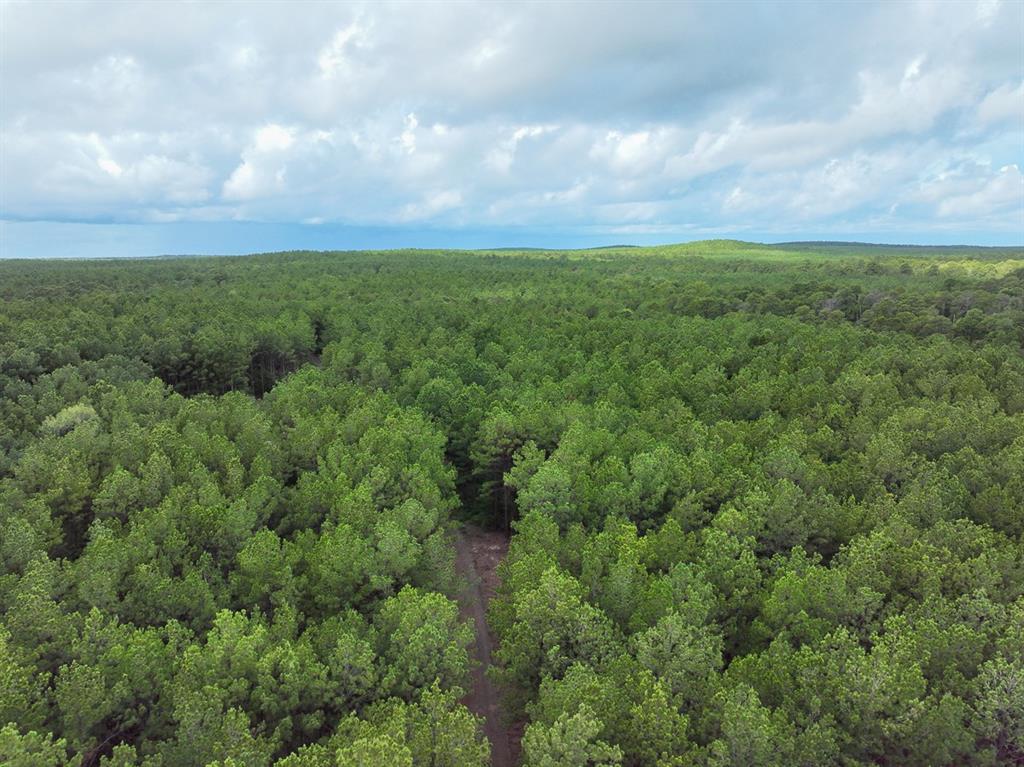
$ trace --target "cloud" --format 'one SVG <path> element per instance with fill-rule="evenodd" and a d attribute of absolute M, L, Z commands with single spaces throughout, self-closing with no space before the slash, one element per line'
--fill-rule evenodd
<path fill-rule="evenodd" d="M 244 152 L 240 163 L 223 184 L 222 193 L 223 198 L 230 201 L 249 200 L 286 191 L 287 161 L 287 152 L 295 142 L 295 130 L 278 124 L 268 124 L 255 131 L 252 141 Z"/>
<path fill-rule="evenodd" d="M 1006 120 L 1015 120 L 1019 127 L 1024 121 L 1024 79 L 1015 88 L 1010 82 L 1003 85 L 987 94 L 978 107 L 978 118 L 983 125 L 989 125 Z"/>
<path fill-rule="evenodd" d="M 336 31 L 327 45 L 322 48 L 317 58 L 317 62 L 321 75 L 326 78 L 331 79 L 343 76 L 352 75 L 356 66 L 352 55 L 360 49 L 368 47 L 368 37 L 366 28 L 357 20 Z"/>
<path fill-rule="evenodd" d="M 687 153 L 672 157 L 668 162 L 668 172 L 674 176 L 684 178 L 702 175 L 735 165 L 742 165 L 755 170 L 772 170 L 803 165 L 843 153 L 880 139 L 927 132 L 944 113 L 971 101 L 971 87 L 961 72 L 944 68 L 921 71 L 926 58 L 919 56 L 907 63 L 903 72 L 897 76 L 886 77 L 868 70 L 859 72 L 860 89 L 859 98 L 845 113 L 832 120 L 801 120 L 783 123 L 753 123 L 734 118 L 723 130 L 702 130 Z"/>
<path fill-rule="evenodd" d="M 404 222 L 428 219 L 440 213 L 457 208 L 462 204 L 462 194 L 457 190 L 441 190 L 427 194 L 421 202 L 407 204 L 403 208 L 399 220 Z"/>
<path fill-rule="evenodd" d="M 97 219 L 150 220 L 154 209 L 204 205 L 210 198 L 213 173 L 197 157 L 186 152 L 179 153 L 172 140 L 152 141 L 150 137 L 134 134 L 117 134 L 105 138 L 96 133 L 85 134 L 62 131 L 50 131 L 42 133 L 4 135 L 4 154 L 0 178 L 4 217 L 86 220 Z M 22 180 L 13 194 L 9 189 L 14 179 Z"/>
<path fill-rule="evenodd" d="M 762 218 L 783 216 L 801 222 L 826 220 L 839 214 L 846 214 L 867 205 L 879 210 L 890 210 L 901 203 L 901 190 L 914 179 L 921 163 L 928 154 L 928 148 L 903 147 L 898 151 L 875 152 L 856 152 L 849 156 L 829 159 L 798 170 L 787 170 L 770 173 L 745 174 L 723 199 L 722 209 L 729 214 L 756 221 Z"/>
<path fill-rule="evenodd" d="M 409 154 L 414 154 L 416 150 L 416 132 L 419 125 L 417 117 L 414 113 L 409 113 L 405 119 L 405 128 L 397 139 L 403 151 Z"/>
<path fill-rule="evenodd" d="M 294 130 L 275 124 L 269 124 L 256 131 L 254 145 L 255 150 L 259 152 L 274 152 L 288 149 L 294 142 Z"/>
<path fill-rule="evenodd" d="M 607 164 L 610 171 L 620 176 L 637 176 L 660 172 L 671 151 L 678 146 L 679 139 L 678 130 L 668 127 L 662 126 L 657 128 L 641 130 L 626 133 L 616 130 L 609 131 L 591 148 L 590 156 Z"/>
<path fill-rule="evenodd" d="M 488 153 L 485 161 L 490 168 L 506 175 L 512 167 L 519 146 L 522 141 L 539 137 L 557 130 L 559 126 L 549 125 L 524 125 L 514 129 L 509 137 L 501 141 L 497 147 Z"/>
<path fill-rule="evenodd" d="M 0 119 L 4 127 L 0 184 L 5 218 L 47 220 L 316 222 L 388 227 L 418 222 L 439 227 L 592 227 L 610 232 L 741 231 L 760 226 L 797 232 L 877 226 L 905 232 L 989 225 L 1007 231 L 1020 216 L 1019 172 L 1024 131 L 1024 83 L 1020 81 L 1024 11 L 1021 3 L 869 3 L 821 8 L 808 4 L 598 4 L 311 4 L 298 13 L 286 3 L 133 6 L 88 2 L 3 5 L 4 44 L 0 48 Z"/>
<path fill-rule="evenodd" d="M 1018 166 L 1013 164 L 1001 168 L 987 177 L 979 179 L 975 189 L 967 193 L 945 196 L 938 205 L 938 215 L 945 218 L 958 217 L 987 217 L 1006 212 L 1014 213 L 1019 224 L 1024 225 L 1024 179 Z"/>

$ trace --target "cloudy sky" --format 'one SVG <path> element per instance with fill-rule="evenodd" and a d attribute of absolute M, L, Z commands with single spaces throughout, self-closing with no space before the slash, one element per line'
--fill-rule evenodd
<path fill-rule="evenodd" d="M 0 255 L 148 255 L 167 252 L 238 252 L 295 247 L 586 245 L 683 241 L 719 235 L 763 240 L 850 239 L 890 242 L 1024 244 L 1024 1 L 949 2 L 816 3 L 316 3 L 2 2 L 0 24 Z"/>

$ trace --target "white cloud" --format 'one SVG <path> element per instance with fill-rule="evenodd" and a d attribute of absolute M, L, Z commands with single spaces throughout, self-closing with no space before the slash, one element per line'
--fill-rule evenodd
<path fill-rule="evenodd" d="M 230 177 L 225 181 L 222 192 L 225 199 L 232 200 L 240 200 L 249 199 L 257 196 L 259 189 L 256 171 L 252 163 L 244 160 L 232 173 Z"/>
<path fill-rule="evenodd" d="M 836 6 L 824 15 L 809 6 L 763 6 L 759 13 L 742 13 L 729 4 L 437 4 L 307 5 L 300 14 L 287 4 L 140 6 L 82 2 L 68 5 L 5 4 L 5 45 L 0 47 L 0 118 L 4 127 L 1 185 L 6 216 L 154 221 L 236 219 L 385 225 L 416 221 L 488 226 L 617 225 L 676 232 L 681 222 L 738 228 L 760 221 L 807 230 L 846 215 L 855 221 L 899 220 L 971 226 L 987 207 L 1005 218 L 1020 207 L 1011 172 L 991 169 L 1020 167 L 1024 84 L 1020 79 L 1022 10 L 1019 3 L 870 3 Z"/>
<path fill-rule="evenodd" d="M 723 195 L 722 210 L 735 220 L 735 216 L 782 215 L 791 220 L 802 222 L 819 220 L 856 209 L 866 203 L 874 202 L 878 206 L 891 208 L 902 188 L 915 177 L 922 158 L 920 150 L 872 153 L 856 152 L 846 157 L 835 157 L 799 170 L 782 170 L 766 174 L 749 174 L 736 186 Z"/>
<path fill-rule="evenodd" d="M 236 68 L 242 70 L 247 70 L 257 65 L 260 60 L 260 54 L 256 47 L 249 45 L 242 45 L 235 48 L 232 52 L 230 57 L 231 65 Z"/>
<path fill-rule="evenodd" d="M 490 39 L 485 39 L 480 44 L 475 47 L 470 56 L 470 60 L 474 67 L 479 68 L 485 65 L 493 59 L 500 55 L 503 49 L 501 45 Z"/>
<path fill-rule="evenodd" d="M 943 218 L 964 217 L 972 219 L 989 217 L 1009 211 L 1015 214 L 1019 223 L 1024 227 L 1024 177 L 1016 164 L 1001 167 L 997 172 L 982 180 L 975 190 L 969 193 L 946 197 L 938 205 L 937 214 Z"/>
<path fill-rule="evenodd" d="M 113 178 L 119 178 L 123 173 L 123 169 L 119 163 L 111 157 L 107 148 L 97 134 L 93 133 L 88 137 L 88 141 L 97 155 L 96 162 L 99 168 Z"/>
<path fill-rule="evenodd" d="M 417 117 L 414 113 L 409 113 L 405 119 L 405 128 L 400 135 L 398 140 L 400 145 L 405 152 L 409 154 L 415 153 L 416 149 L 416 134 L 419 124 Z"/>
<path fill-rule="evenodd" d="M 976 7 L 977 19 L 985 26 L 992 24 L 996 17 L 1002 4 L 1001 0 L 978 0 Z"/>
<path fill-rule="evenodd" d="M 295 144 L 296 130 L 270 122 L 256 130 L 248 147 L 243 151 L 241 161 L 225 181 L 222 188 L 222 196 L 228 201 L 246 201 L 285 192 L 288 166 L 286 152 Z M 313 133 L 312 139 L 317 140 L 322 132 Z"/>
<path fill-rule="evenodd" d="M 978 118 L 983 125 L 988 125 L 1006 120 L 1015 120 L 1018 126 L 1024 126 L 1024 79 L 1015 88 L 1011 82 L 1005 84 L 987 94 L 978 107 Z"/>
<path fill-rule="evenodd" d="M 335 78 L 352 73 L 353 67 L 352 54 L 359 48 L 367 46 L 368 40 L 367 29 L 357 20 L 336 31 L 328 44 L 319 53 L 317 62 L 321 75 L 327 78 Z"/>
<path fill-rule="evenodd" d="M 616 175 L 632 176 L 660 172 L 665 161 L 671 151 L 678 148 L 678 131 L 665 127 L 652 130 L 648 129 L 626 133 L 616 130 L 610 131 L 591 148 L 591 156 L 596 159 L 603 160 Z"/>
<path fill-rule="evenodd" d="M 292 146 L 294 142 L 294 130 L 275 124 L 269 124 L 256 131 L 254 142 L 254 148 L 260 152 L 269 152 L 285 150 Z"/>
<path fill-rule="evenodd" d="M 486 163 L 490 168 L 503 174 L 508 173 L 512 166 L 520 143 L 524 140 L 539 137 L 557 130 L 557 126 L 551 125 L 528 125 L 518 127 L 513 131 L 510 137 L 502 140 L 498 146 L 489 152 L 486 158 Z"/>
<path fill-rule="evenodd" d="M 107 101 L 116 98 L 129 97 L 143 85 L 143 75 L 141 67 L 133 56 L 112 54 L 95 63 L 85 74 L 73 78 L 75 83 L 93 92 L 99 100 Z"/>
<path fill-rule="evenodd" d="M 417 221 L 431 218 L 441 213 L 453 210 L 462 204 L 462 194 L 457 190 L 442 190 L 427 194 L 421 202 L 411 203 L 403 207 L 399 220 L 404 222 Z"/>
<path fill-rule="evenodd" d="M 98 166 L 109 175 L 116 178 L 121 176 L 124 173 L 122 167 L 115 161 L 109 158 L 102 157 L 97 160 Z"/>
<path fill-rule="evenodd" d="M 175 158 L 163 152 L 149 152 L 156 145 L 133 133 L 103 138 L 94 133 L 86 134 L 56 132 L 45 136 L 18 134 L 5 138 L 5 149 L 12 161 L 5 164 L 0 183 L 9 184 L 12 178 L 28 179 L 20 190 L 19 209 L 10 212 L 33 216 L 57 210 L 63 217 L 111 217 L 111 211 L 129 211 L 128 219 L 153 220 L 154 206 L 174 207 L 201 204 L 210 197 L 209 187 L 212 177 L 209 170 L 195 159 Z M 26 159 L 38 156 L 45 151 L 49 163 L 41 169 Z M 168 140 L 163 148 L 173 151 Z"/>
<path fill-rule="evenodd" d="M 894 80 L 869 70 L 859 72 L 860 98 L 842 116 L 830 121 L 799 120 L 785 123 L 759 124 L 735 117 L 720 131 L 705 130 L 698 135 L 688 153 L 674 155 L 667 163 L 668 174 L 680 179 L 692 178 L 736 165 L 767 171 L 800 167 L 843 152 L 869 141 L 928 131 L 939 117 L 951 109 L 969 102 L 971 90 L 962 72 L 947 69 L 923 70 L 925 57 L 919 56 L 908 63 L 899 78 Z"/>

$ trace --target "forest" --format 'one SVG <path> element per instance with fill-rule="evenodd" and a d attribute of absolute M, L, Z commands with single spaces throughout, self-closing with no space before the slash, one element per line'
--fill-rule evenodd
<path fill-rule="evenodd" d="M 357 767 L 498 767 L 480 714 L 464 704 L 479 669 L 499 693 L 514 762 L 525 767 L 836 767 L 1024 764 L 1024 249 L 704 242 L 672 246 L 583 250 L 292 252 L 245 256 L 83 261 L 0 261 L 0 763 L 14 767 Z M 475 669 L 474 624 L 460 607 L 453 537 L 469 527 L 511 536 L 486 613 L 495 648 L 489 668 Z"/>

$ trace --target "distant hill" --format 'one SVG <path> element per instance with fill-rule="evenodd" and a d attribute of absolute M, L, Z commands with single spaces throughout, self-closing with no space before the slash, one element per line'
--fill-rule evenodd
<path fill-rule="evenodd" d="M 842 241 L 798 241 L 774 243 L 763 243 L 730 239 L 709 239 L 681 243 L 645 246 L 626 244 L 616 244 L 586 248 L 553 248 L 508 246 L 476 249 L 448 248 L 405 248 L 350 251 L 345 249 L 318 251 L 284 251 L 249 255 L 272 256 L 294 256 L 316 252 L 325 253 L 342 253 L 385 254 L 402 252 L 419 253 L 438 253 L 523 254 L 565 254 L 582 258 L 591 252 L 595 258 L 613 257 L 623 251 L 640 256 L 669 257 L 687 256 L 709 258 L 737 258 L 763 260 L 776 260 L 790 256 L 802 258 L 854 256 L 870 258 L 885 258 L 889 257 L 957 259 L 970 258 L 982 261 L 999 261 L 1009 259 L 1024 259 L 1024 247 L 1006 246 L 892 244 Z M 168 254 L 148 258 L 171 259 L 185 259 L 211 257 L 197 254 Z"/>
<path fill-rule="evenodd" d="M 848 255 L 855 254 L 879 256 L 910 256 L 914 257 L 943 256 L 948 257 L 962 255 L 985 258 L 1019 258 L 1024 256 L 1024 247 L 1014 246 L 940 245 L 889 244 L 881 243 L 867 243 L 843 241 L 796 241 L 777 243 L 766 246 L 781 250 L 792 252 L 812 252 L 822 254 Z"/>

